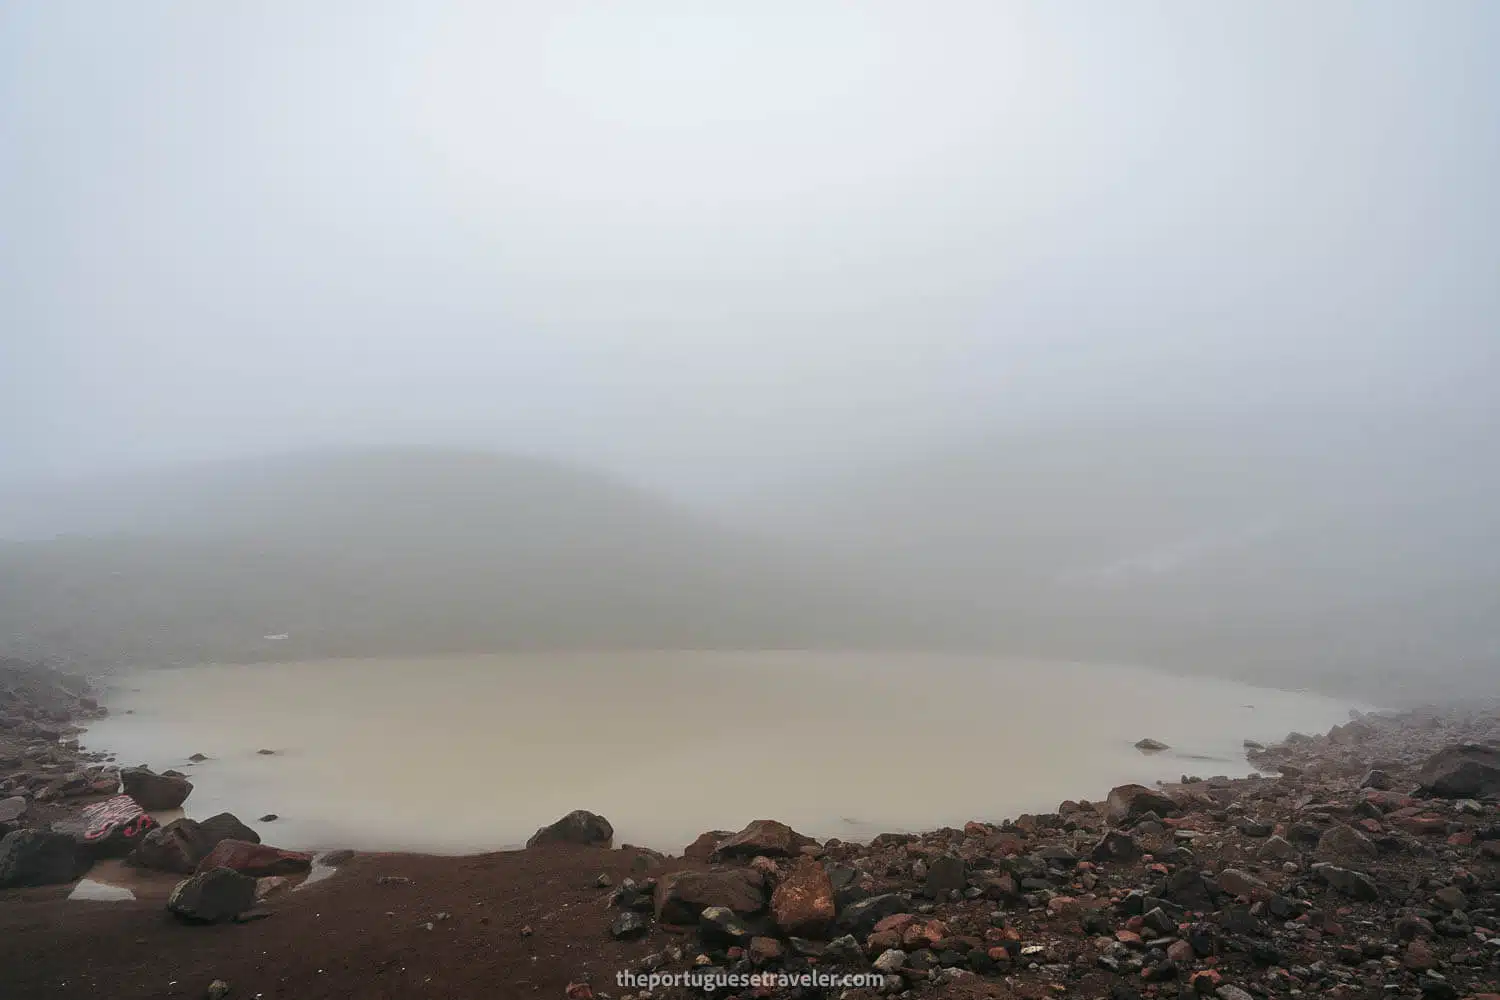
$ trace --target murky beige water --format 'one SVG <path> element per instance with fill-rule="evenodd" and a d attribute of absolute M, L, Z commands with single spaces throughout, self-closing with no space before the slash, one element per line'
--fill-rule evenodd
<path fill-rule="evenodd" d="M 633 652 L 629 653 L 508 655 L 410 660 L 353 660 L 161 669 L 121 677 L 109 703 L 113 714 L 86 733 L 86 746 L 118 751 L 121 763 L 182 768 L 196 783 L 186 811 L 199 818 L 229 809 L 280 846 L 469 852 L 517 845 L 541 825 L 576 807 L 601 812 L 616 826 L 617 840 L 677 851 L 706 828 L 734 829 L 755 818 L 777 817 L 815 836 L 855 838 L 1053 809 L 1064 798 L 1099 797 L 1118 782 L 1248 772 L 1240 741 L 1322 729 L 1347 718 L 1349 704 L 1309 695 L 1118 667 L 904 654 Z M 1147 735 L 1173 745 L 1171 752 L 1145 757 L 1130 746 Z M 194 752 L 212 759 L 190 765 Z"/>

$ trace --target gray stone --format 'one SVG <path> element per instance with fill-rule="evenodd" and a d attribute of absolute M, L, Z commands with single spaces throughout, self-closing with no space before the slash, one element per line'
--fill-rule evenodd
<path fill-rule="evenodd" d="M 13 796 L 0 800 L 0 823 L 7 823 L 17 821 L 25 815 L 28 805 L 27 799 L 21 796 Z"/>
<path fill-rule="evenodd" d="M 1377 884 L 1367 874 L 1326 863 L 1314 864 L 1312 869 L 1322 880 L 1335 889 L 1357 900 L 1374 902 L 1379 900 L 1380 894 Z"/>
<path fill-rule="evenodd" d="M 1270 895 L 1269 886 L 1259 878 L 1238 869 L 1227 868 L 1218 873 L 1217 880 L 1221 889 L 1232 896 L 1241 896 L 1259 898 Z"/>
<path fill-rule="evenodd" d="M 1378 856 L 1379 850 L 1372 841 L 1351 826 L 1340 824 L 1331 827 L 1320 836 L 1316 850 L 1317 854 L 1324 857 L 1372 859 Z"/>
<path fill-rule="evenodd" d="M 646 919 L 640 913 L 627 910 L 618 915 L 611 926 L 610 933 L 615 939 L 626 940 L 643 936 L 649 929 L 649 925 Z"/>
<path fill-rule="evenodd" d="M 1294 860 L 1299 857 L 1299 852 L 1296 846 L 1280 836 L 1272 836 L 1263 844 L 1257 852 L 1257 859 L 1264 861 L 1269 860 L 1285 861 Z"/>
<path fill-rule="evenodd" d="M 856 938 L 851 934 L 845 934 L 831 940 L 822 950 L 823 957 L 829 961 L 841 964 L 861 964 L 864 959 L 864 954 Z"/>
<path fill-rule="evenodd" d="M 732 910 L 725 906 L 709 906 L 702 911 L 699 918 L 699 926 L 700 934 L 706 945 L 747 945 L 755 935 L 754 930 Z"/>

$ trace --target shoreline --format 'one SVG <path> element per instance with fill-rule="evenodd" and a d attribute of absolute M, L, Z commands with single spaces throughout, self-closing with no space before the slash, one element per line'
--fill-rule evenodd
<path fill-rule="evenodd" d="M 1241 1000 L 1322 993 L 1348 997 L 1489 998 L 1500 984 L 1500 783 L 1477 797 L 1434 792 L 1432 757 L 1447 747 L 1472 743 L 1476 760 L 1494 754 L 1500 782 L 1500 710 L 1478 706 L 1362 716 L 1324 733 L 1248 750 L 1262 776 L 1118 787 L 1103 802 L 1065 801 L 1053 812 L 915 833 L 883 834 L 866 843 L 812 840 L 771 819 L 700 837 L 677 857 L 613 843 L 607 820 L 571 819 L 527 849 L 462 855 L 361 852 L 339 860 L 319 883 L 295 890 L 297 875 L 259 877 L 282 882 L 234 921 L 207 927 L 186 923 L 162 905 L 181 873 L 146 875 L 152 889 L 120 902 L 68 900 L 73 883 L 0 890 L 0 982 L 18 996 L 198 997 L 220 979 L 244 997 L 564 996 L 572 999 L 643 997 L 645 977 L 657 976 L 651 998 L 705 996 L 686 977 L 819 974 L 878 975 L 878 985 L 827 993 L 855 998 L 880 995 L 1159 998 L 1201 996 Z M 0 703 L 0 764 L 0 801 L 23 784 L 29 801 L 22 823 L 37 829 L 108 797 L 102 786 L 112 755 L 77 750 L 70 712 L 97 713 L 98 704 L 50 675 L 18 721 L 15 697 Z M 734 988 L 725 977 L 711 996 L 814 996 L 798 985 Z"/>

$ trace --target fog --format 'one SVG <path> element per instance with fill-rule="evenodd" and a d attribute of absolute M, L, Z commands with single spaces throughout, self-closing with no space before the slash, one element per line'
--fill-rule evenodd
<path fill-rule="evenodd" d="M 125 565 L 158 584 L 130 591 L 192 634 L 169 657 L 254 656 L 295 603 L 279 583 L 322 555 L 269 557 L 252 595 L 212 574 L 273 537 L 321 538 L 355 499 L 377 512 L 341 538 L 349 577 L 303 575 L 303 605 L 355 609 L 314 655 L 380 652 L 401 633 L 408 653 L 509 641 L 600 644 L 977 646 L 1331 685 L 1436 671 L 1467 690 L 1492 686 L 1500 657 L 1496 399 L 1500 256 L 1500 10 L 1488 3 L 756 3 L 361 3 L 10 3 L 0 13 L 0 533 L 17 540 L 0 557 L 6 641 L 28 652 L 149 659 L 164 647 L 120 638 L 123 621 L 158 637 L 158 619 L 91 589 Z M 496 587 L 532 603 L 535 635 L 477 624 Z M 428 475 L 471 499 L 432 537 L 428 496 L 392 490 Z M 418 581 L 439 577 L 448 611 L 415 625 L 370 610 L 424 604 Z M 625 603 L 607 582 L 570 590 L 585 565 L 603 580 L 657 580 Z M 532 533 L 537 496 L 590 496 Z M 391 593 L 350 595 L 372 560 L 390 569 Z M 529 575 L 517 574 L 507 529 L 535 544 Z M 301 463 L 341 455 L 323 480 Z M 216 611 L 186 605 L 210 589 Z"/>

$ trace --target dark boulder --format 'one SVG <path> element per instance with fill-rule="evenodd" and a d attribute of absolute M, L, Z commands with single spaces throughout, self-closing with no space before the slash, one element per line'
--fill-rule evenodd
<path fill-rule="evenodd" d="M 186 874 L 195 873 L 200 862 L 221 842 L 232 839 L 258 845 L 260 836 L 229 813 L 222 813 L 201 822 L 185 818 L 176 820 L 161 828 L 150 831 L 127 859 L 128 864 L 149 869 Z"/>
<path fill-rule="evenodd" d="M 199 830 L 208 843 L 208 850 L 227 838 L 256 844 L 260 843 L 261 839 L 255 831 L 243 823 L 231 813 L 225 812 L 213 816 L 198 823 Z"/>
<path fill-rule="evenodd" d="M 835 924 L 839 931 L 853 934 L 859 938 L 867 937 L 878 922 L 888 916 L 908 911 L 912 904 L 906 897 L 895 893 L 886 893 L 854 902 L 843 908 L 836 918 Z"/>
<path fill-rule="evenodd" d="M 194 873 L 198 862 L 206 852 L 196 822 L 188 819 L 179 819 L 162 827 L 150 830 L 126 860 L 128 865 L 159 871 L 187 874 Z"/>
<path fill-rule="evenodd" d="M 611 936 L 618 940 L 628 940 L 644 936 L 649 930 L 649 923 L 640 913 L 628 910 L 619 914 L 613 922 L 610 929 Z"/>
<path fill-rule="evenodd" d="M 1090 855 L 1092 861 L 1097 863 L 1114 862 L 1131 862 L 1140 858 L 1143 852 L 1139 844 L 1128 834 L 1119 830 L 1109 830 L 1093 848 Z"/>
<path fill-rule="evenodd" d="M 89 861 L 79 850 L 76 840 L 69 835 L 38 830 L 17 830 L 5 835 L 0 841 L 0 888 L 27 887 L 72 882 L 87 872 Z"/>
<path fill-rule="evenodd" d="M 1371 902 L 1378 901 L 1380 897 L 1379 888 L 1373 879 L 1364 873 L 1326 863 L 1313 864 L 1313 872 L 1323 881 L 1338 891 L 1357 900 Z"/>
<path fill-rule="evenodd" d="M 1211 884 L 1201 873 L 1186 869 L 1180 869 L 1169 876 L 1161 895 L 1166 899 L 1188 909 L 1204 911 L 1213 909 L 1213 896 Z"/>
<path fill-rule="evenodd" d="M 575 810 L 550 825 L 541 828 L 526 842 L 528 848 L 561 843 L 587 845 L 608 846 L 612 843 L 614 832 L 611 824 L 604 817 L 585 810 Z"/>
<path fill-rule="evenodd" d="M 182 881 L 173 889 L 166 908 L 181 920 L 196 923 L 215 923 L 234 919 L 252 907 L 255 903 L 256 879 L 227 868 L 218 868 L 196 874 Z"/>
<path fill-rule="evenodd" d="M 966 887 L 968 878 L 968 869 L 964 859 L 950 854 L 945 854 L 932 858 L 929 862 L 924 892 L 927 897 L 934 899 L 942 899 L 952 892 L 960 892 Z"/>
<path fill-rule="evenodd" d="M 1478 744 L 1461 744 L 1444 749 L 1427 760 L 1418 775 L 1421 787 L 1430 794 L 1446 798 L 1477 798 L 1500 795 L 1500 748 Z"/>
<path fill-rule="evenodd" d="M 655 914 L 658 922 L 682 925 L 695 924 L 703 910 L 711 906 L 721 906 L 743 915 L 753 915 L 764 909 L 767 902 L 766 884 L 762 873 L 752 867 L 709 872 L 683 871 L 664 875 L 658 881 L 655 892 Z"/>
<path fill-rule="evenodd" d="M 746 946 L 756 935 L 755 929 L 748 924 L 733 910 L 725 906 L 708 906 L 699 914 L 699 932 L 704 944 L 711 946 Z"/>
<path fill-rule="evenodd" d="M 122 791 L 136 801 L 146 811 L 163 811 L 179 808 L 192 791 L 193 785 L 188 779 L 177 774 L 157 774 L 143 767 L 125 769 L 121 773 Z"/>

